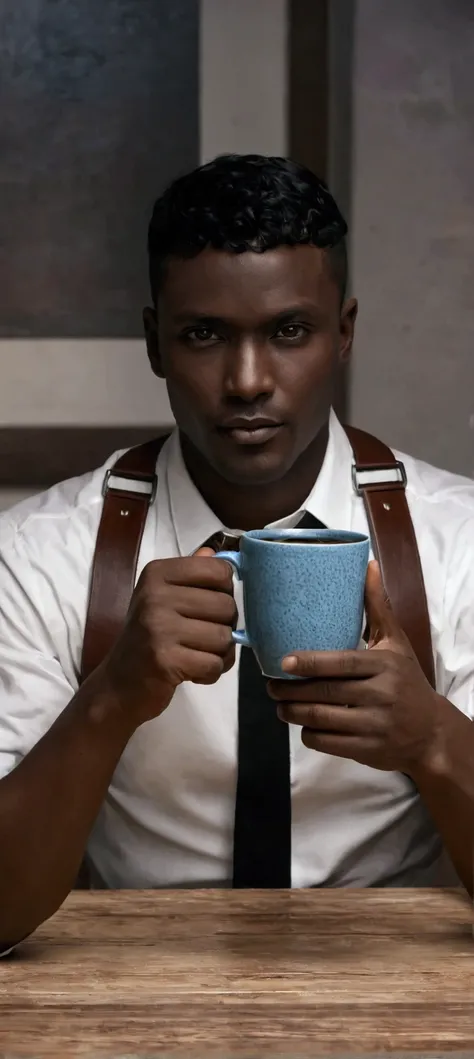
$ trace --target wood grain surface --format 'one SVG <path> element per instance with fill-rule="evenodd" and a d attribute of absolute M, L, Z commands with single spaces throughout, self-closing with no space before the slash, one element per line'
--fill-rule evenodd
<path fill-rule="evenodd" d="M 0 965 L 0 1054 L 65 1059 L 71 1056 L 157 1057 L 179 1055 L 202 1059 L 220 1057 L 355 1055 L 385 1053 L 474 1054 L 474 947 L 471 904 L 456 890 L 368 890 L 81 892 L 72 894 L 60 912 Z"/>

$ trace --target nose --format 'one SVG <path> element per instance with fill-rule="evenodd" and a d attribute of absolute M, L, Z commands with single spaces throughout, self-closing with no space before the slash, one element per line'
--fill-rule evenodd
<path fill-rule="evenodd" d="M 253 403 L 272 394 L 274 390 L 274 383 L 269 356 L 264 344 L 248 339 L 229 349 L 226 367 L 225 389 L 228 398 L 240 400 L 249 403 Z"/>

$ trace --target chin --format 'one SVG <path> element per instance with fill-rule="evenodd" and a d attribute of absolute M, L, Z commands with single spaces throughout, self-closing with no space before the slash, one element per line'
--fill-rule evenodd
<path fill-rule="evenodd" d="M 285 461 L 280 454 L 262 453 L 253 454 L 251 458 L 217 459 L 213 461 L 214 467 L 217 472 L 224 480 L 237 486 L 259 487 L 272 484 L 280 480 L 291 468 L 293 462 L 290 457 Z"/>

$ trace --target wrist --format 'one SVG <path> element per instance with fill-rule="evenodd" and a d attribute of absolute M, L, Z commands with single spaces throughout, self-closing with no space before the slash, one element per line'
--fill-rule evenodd
<path fill-rule="evenodd" d="M 453 743 L 459 739 L 459 724 L 463 727 L 467 720 L 451 702 L 442 696 L 437 694 L 434 701 L 435 717 L 432 737 L 411 771 L 411 777 L 419 788 L 434 780 L 446 778 L 450 775 L 451 767 L 451 751 Z"/>
<path fill-rule="evenodd" d="M 96 732 L 105 731 L 109 737 L 114 737 L 125 746 L 136 730 L 138 726 L 135 719 L 133 710 L 128 710 L 122 696 L 118 692 L 111 681 L 106 665 L 102 664 L 88 678 L 78 693 L 78 703 L 86 721 Z"/>

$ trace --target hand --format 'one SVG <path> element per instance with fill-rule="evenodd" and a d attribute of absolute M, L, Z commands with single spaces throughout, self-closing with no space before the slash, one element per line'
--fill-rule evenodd
<path fill-rule="evenodd" d="M 233 596 L 232 570 L 228 563 L 212 558 L 214 552 L 208 548 L 199 550 L 193 557 L 150 562 L 143 570 L 132 597 L 125 628 L 102 667 L 104 679 L 113 699 L 127 715 L 134 727 L 159 715 L 169 704 L 177 686 L 185 681 L 203 684 L 214 684 L 232 665 L 235 657 L 232 635 L 236 622 L 236 607 Z"/>
<path fill-rule="evenodd" d="M 269 692 L 279 703 L 278 712 L 281 720 L 302 726 L 302 742 L 308 747 L 327 754 L 351 759 L 376 769 L 400 771 L 412 777 L 439 753 L 441 745 L 443 709 L 450 705 L 431 688 L 420 667 L 410 643 L 396 621 L 385 594 L 378 564 L 369 563 L 366 586 L 366 609 L 370 632 L 368 650 L 336 652 L 299 652 L 284 661 L 285 670 L 305 679 L 306 682 L 270 681 Z"/>

